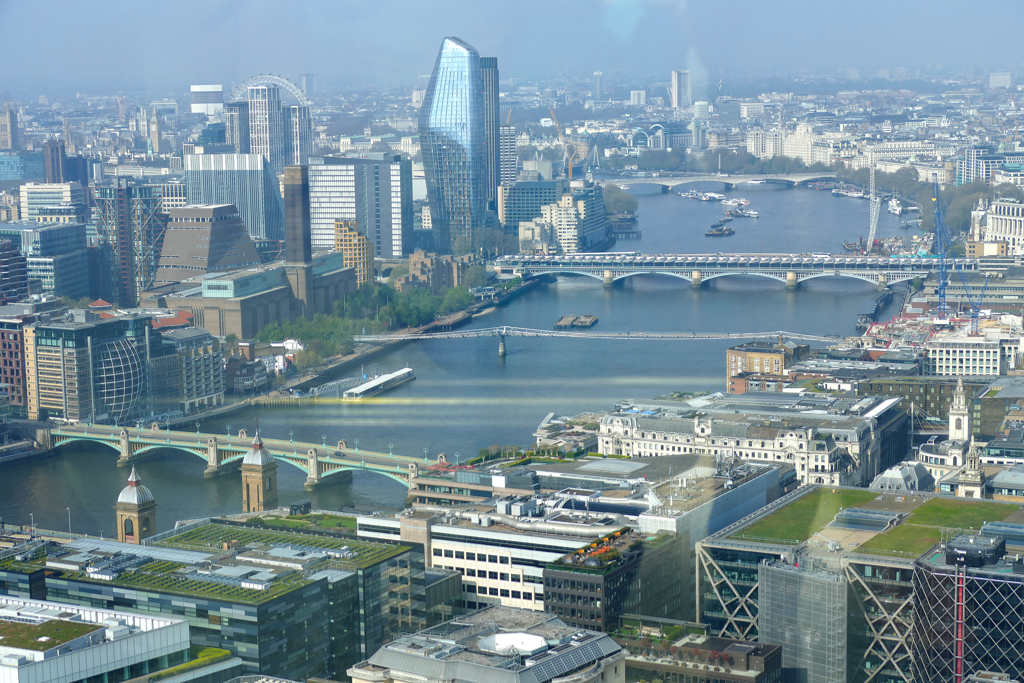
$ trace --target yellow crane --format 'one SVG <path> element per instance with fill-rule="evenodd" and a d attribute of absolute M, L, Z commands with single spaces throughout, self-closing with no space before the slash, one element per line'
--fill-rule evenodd
<path fill-rule="evenodd" d="M 568 169 L 567 173 L 569 182 L 572 180 L 573 165 L 576 155 L 576 150 L 574 146 L 572 153 L 570 153 L 561 128 L 553 109 L 554 108 L 548 107 L 559 136 L 560 141 L 563 147 L 563 151 L 567 160 Z"/>

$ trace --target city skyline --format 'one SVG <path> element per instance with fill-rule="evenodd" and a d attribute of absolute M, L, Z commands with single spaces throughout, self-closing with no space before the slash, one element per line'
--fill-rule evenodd
<path fill-rule="evenodd" d="M 911 73 L 931 67 L 955 71 L 970 68 L 999 70 L 1020 67 L 1021 60 L 1008 41 L 995 41 L 982 53 L 952 54 L 940 46 L 957 41 L 960 28 L 976 20 L 974 8 L 951 4 L 940 11 L 921 1 L 876 6 L 858 14 L 804 2 L 788 2 L 784 7 L 750 4 L 737 10 L 727 29 L 707 30 L 720 22 L 719 8 L 707 2 L 612 0 L 557 6 L 529 2 L 514 16 L 495 16 L 499 9 L 459 2 L 447 3 L 443 11 L 408 2 L 392 3 L 387 9 L 309 2 L 282 7 L 268 2 L 248 3 L 242 13 L 235 2 L 183 3 L 181 12 L 165 17 L 137 7 L 126 15 L 128 25 L 159 25 L 160 31 L 123 32 L 117 39 L 91 45 L 89 60 L 74 58 L 80 36 L 99 24 L 110 11 L 126 12 L 122 5 L 107 1 L 63 8 L 64 20 L 50 25 L 46 8 L 36 4 L 7 2 L 0 5 L 0 39 L 16 54 L 33 54 L 33 33 L 23 29 L 47 20 L 54 50 L 45 58 L 23 61 L 3 84 L 16 98 L 23 89 L 57 92 L 181 88 L 185 93 L 190 83 L 238 82 L 254 73 L 283 73 L 298 81 L 300 73 L 316 72 L 319 87 L 350 87 L 360 85 L 410 86 L 418 76 L 429 71 L 437 39 L 459 34 L 486 54 L 497 56 L 507 78 L 552 79 L 564 74 L 584 80 L 597 69 L 610 79 L 645 77 L 681 68 L 693 71 L 695 80 L 796 73 L 807 67 L 812 73 L 832 73 L 848 68 L 864 70 L 905 68 Z M 1000 28 L 1011 33 L 1024 27 L 1024 17 L 1015 2 L 990 3 L 990 15 L 1000 17 Z M 334 32 L 343 25 L 349 45 L 344 61 L 333 58 Z M 246 39 L 268 25 L 274 26 L 278 40 L 256 42 Z M 568 43 L 557 12 L 570 16 L 574 26 Z M 416 30 L 395 29 L 394 17 L 405 17 Z M 385 49 L 379 39 L 383 34 L 399 37 Z M 174 61 L 154 57 L 174 53 Z M 125 54 L 151 58 L 125 60 Z"/>

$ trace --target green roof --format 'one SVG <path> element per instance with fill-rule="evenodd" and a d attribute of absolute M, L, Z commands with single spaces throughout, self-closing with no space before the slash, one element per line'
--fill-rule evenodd
<path fill-rule="evenodd" d="M 731 537 L 743 540 L 755 540 L 765 542 L 775 542 L 792 545 L 808 540 L 813 534 L 827 526 L 841 509 L 859 506 L 878 497 L 878 492 L 865 490 L 835 489 L 823 487 L 808 494 L 748 527 L 742 529 Z"/>
<path fill-rule="evenodd" d="M 45 651 L 105 627 L 94 623 L 82 622 L 74 622 L 55 619 L 36 624 L 8 621 L 0 619 L 0 647 L 6 647 L 39 651 Z M 42 642 L 39 638 L 46 638 Z"/>

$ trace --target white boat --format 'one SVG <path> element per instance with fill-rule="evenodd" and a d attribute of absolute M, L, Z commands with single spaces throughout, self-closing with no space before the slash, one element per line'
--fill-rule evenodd
<path fill-rule="evenodd" d="M 894 197 L 889 200 L 888 206 L 888 212 L 892 214 L 897 216 L 901 215 L 903 211 L 903 207 L 899 201 L 899 200 Z"/>
<path fill-rule="evenodd" d="M 414 379 L 415 375 L 412 369 L 407 367 L 395 372 L 376 377 L 363 384 L 344 392 L 343 398 L 350 400 L 358 400 L 371 397 L 405 382 Z"/>
<path fill-rule="evenodd" d="M 706 195 L 708 198 L 716 200 L 721 200 L 726 198 L 725 194 L 721 194 L 710 192 L 706 193 Z"/>
<path fill-rule="evenodd" d="M 740 206 L 740 201 L 737 199 L 723 199 L 720 203 L 727 206 Z"/>
<path fill-rule="evenodd" d="M 621 184 L 623 185 L 618 185 L 619 188 L 623 190 L 627 190 L 631 188 L 630 187 L 628 184 Z"/>

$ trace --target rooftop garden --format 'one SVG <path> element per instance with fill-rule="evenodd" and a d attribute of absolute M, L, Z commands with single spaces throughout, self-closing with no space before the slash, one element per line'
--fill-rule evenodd
<path fill-rule="evenodd" d="M 290 515 L 283 518 L 279 517 L 252 518 L 250 522 L 260 519 L 263 525 L 270 527 L 275 527 L 295 529 L 336 529 L 344 531 L 355 531 L 357 527 L 356 518 L 354 517 L 324 514 L 310 514 L 306 515 Z"/>
<path fill-rule="evenodd" d="M 941 529 L 929 526 L 922 526 L 903 523 L 887 532 L 878 534 L 856 548 L 855 551 L 870 554 L 910 556 L 917 557 L 941 541 Z"/>
<path fill-rule="evenodd" d="M 38 624 L 0 620 L 0 647 L 6 647 L 39 651 L 44 651 L 60 645 L 103 628 L 103 626 L 93 623 L 74 622 L 54 619 Z"/>
<path fill-rule="evenodd" d="M 756 523 L 737 532 L 731 538 L 788 544 L 797 544 L 807 540 L 815 533 L 830 523 L 841 509 L 857 507 L 877 498 L 878 492 L 861 490 L 834 489 L 822 487 L 777 511 Z"/>
<path fill-rule="evenodd" d="M 981 530 L 983 523 L 1003 520 L 1019 508 L 1019 505 L 994 502 L 989 502 L 967 499 L 943 498 L 933 498 L 916 509 L 904 522 L 910 524 L 949 528 Z"/>
<path fill-rule="evenodd" d="M 148 676 L 148 681 L 152 683 L 202 668 L 232 658 L 231 652 L 220 648 L 207 647 L 199 649 L 193 646 L 190 655 L 190 660 L 176 666 L 161 670 Z"/>

